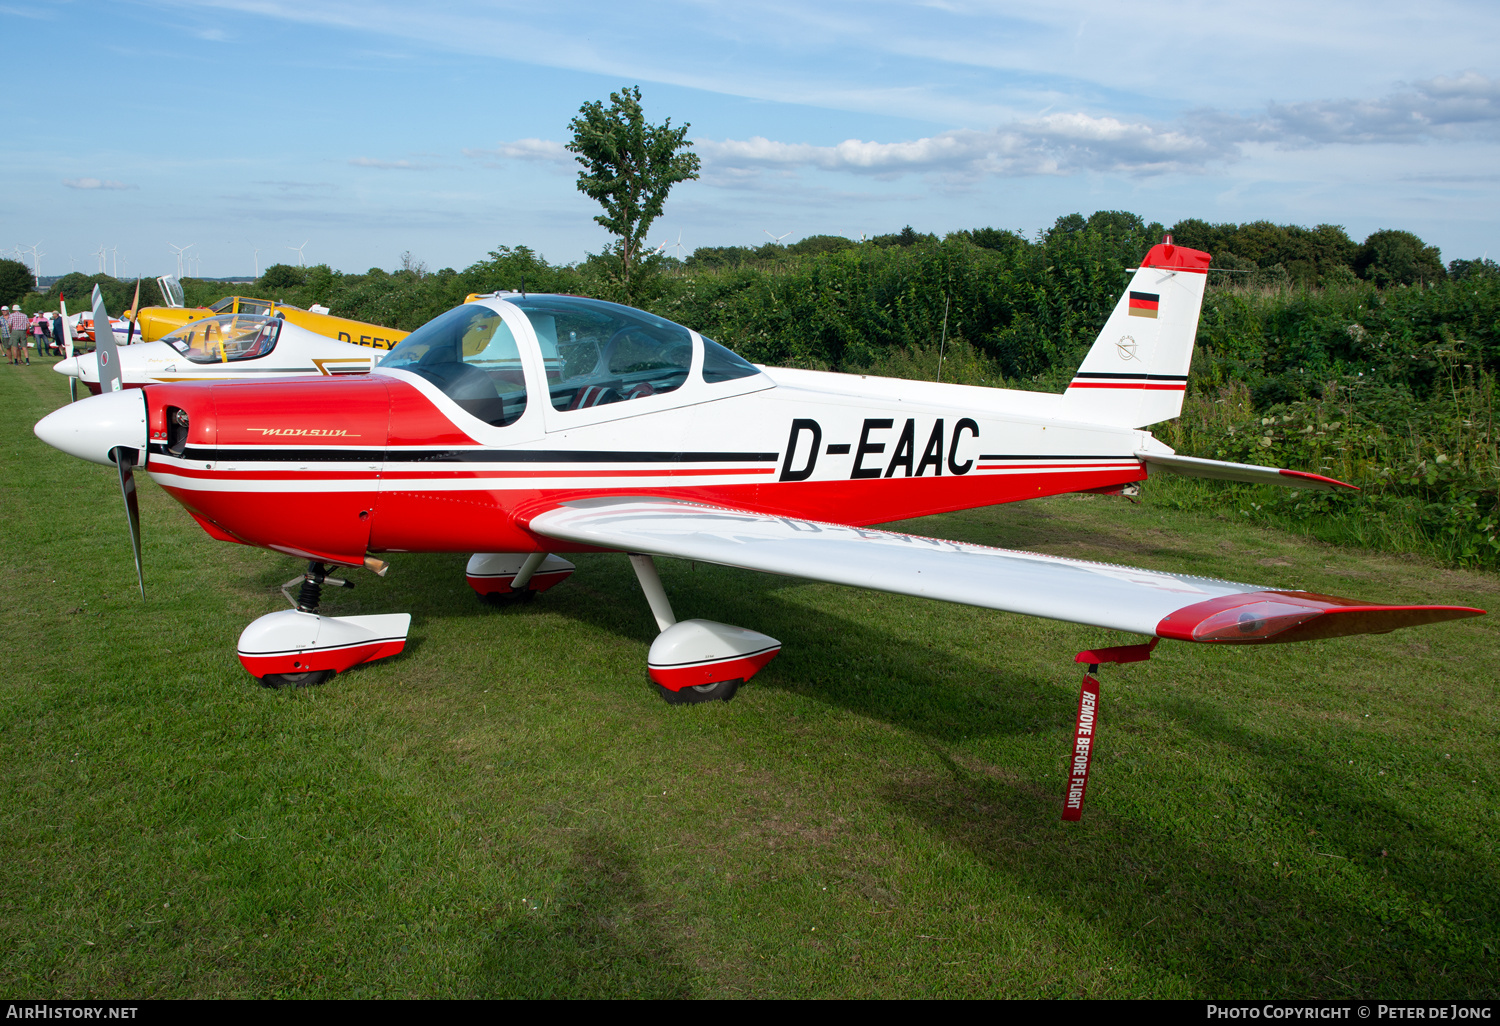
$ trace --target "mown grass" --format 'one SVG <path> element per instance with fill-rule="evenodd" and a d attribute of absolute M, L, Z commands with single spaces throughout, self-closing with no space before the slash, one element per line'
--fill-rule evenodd
<path fill-rule="evenodd" d="M 113 475 L 42 446 L 29 426 L 66 397 L 61 379 L 39 366 L 0 373 L 0 514 L 7 529 L 0 565 L 0 988 L 9 996 L 886 996 L 1496 996 L 1500 953 L 1494 617 L 1381 636 L 1255 650 L 1164 645 L 1149 663 L 1105 670 L 1100 750 L 1083 824 L 1058 822 L 1081 647 L 1126 640 L 1075 626 L 665 560 L 661 570 L 678 612 L 750 626 L 783 639 L 785 652 L 729 705 L 670 708 L 647 691 L 642 666 L 654 628 L 622 556 L 583 556 L 571 580 L 528 606 L 492 610 L 468 593 L 461 556 L 396 556 L 390 576 L 329 597 L 329 612 L 412 611 L 409 651 L 303 692 L 264 691 L 236 663 L 233 643 L 248 620 L 281 605 L 276 586 L 299 569 L 288 557 L 212 542 L 152 483 L 141 485 L 149 600 L 139 601 Z M 1213 517 L 1098 497 L 1064 497 L 919 521 L 923 533 L 1382 599 L 1497 605 L 1497 579 L 1388 555 L 1370 555 Z"/>

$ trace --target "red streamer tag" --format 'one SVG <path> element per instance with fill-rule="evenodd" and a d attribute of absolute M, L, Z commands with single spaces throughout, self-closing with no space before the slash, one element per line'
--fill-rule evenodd
<path fill-rule="evenodd" d="M 1095 737 L 1095 731 L 1100 690 L 1099 682 L 1090 674 L 1085 674 L 1082 682 L 1069 775 L 1068 789 L 1062 819 L 1066 821 L 1075 822 L 1081 819 Z"/>

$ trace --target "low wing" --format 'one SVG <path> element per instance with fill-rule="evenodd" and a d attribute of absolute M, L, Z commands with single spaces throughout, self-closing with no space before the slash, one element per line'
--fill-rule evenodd
<path fill-rule="evenodd" d="M 596 547 L 683 558 L 1183 640 L 1241 643 L 1277 642 L 1389 631 L 1396 628 L 1484 614 L 1482 610 L 1449 606 L 1389 606 L 1303 592 L 1272 591 L 1252 585 L 852 527 L 663 499 L 623 497 L 576 500 L 532 517 L 528 526 L 539 535 Z"/>
<path fill-rule="evenodd" d="M 1168 454 L 1138 452 L 1134 454 L 1150 468 L 1186 476 L 1246 483 L 1269 484 L 1290 487 L 1326 490 L 1342 489 L 1359 490 L 1356 486 L 1320 475 L 1299 471 Z"/>

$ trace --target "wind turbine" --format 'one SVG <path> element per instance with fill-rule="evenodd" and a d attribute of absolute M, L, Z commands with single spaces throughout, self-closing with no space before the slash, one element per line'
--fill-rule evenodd
<path fill-rule="evenodd" d="M 184 276 L 184 267 L 183 254 L 195 244 L 180 247 L 169 243 L 169 248 L 173 249 L 176 253 L 177 263 L 177 277 L 180 282 Z"/>
<path fill-rule="evenodd" d="M 114 277 L 119 278 L 119 269 L 118 246 L 110 248 L 113 258 L 113 263 Z"/>
<path fill-rule="evenodd" d="M 682 232 L 680 229 L 679 234 L 679 238 L 673 248 L 676 250 L 677 259 L 681 260 L 684 249 L 682 242 Z"/>
<path fill-rule="evenodd" d="M 102 242 L 100 246 L 92 255 L 97 257 L 99 261 L 99 274 L 105 274 L 107 271 L 107 251 Z"/>
<path fill-rule="evenodd" d="M 255 278 L 259 279 L 258 262 L 258 249 L 254 249 L 254 256 Z"/>
<path fill-rule="evenodd" d="M 299 257 L 299 266 L 305 266 L 305 261 L 303 253 L 303 250 L 309 241 L 305 241 L 301 246 L 293 247 L 291 246 L 285 247 L 289 250 L 297 252 Z"/>
<path fill-rule="evenodd" d="M 33 257 L 33 271 L 36 287 L 40 290 L 40 257 L 45 255 L 44 251 L 39 251 L 40 239 L 38 243 L 29 247 Z"/>
<path fill-rule="evenodd" d="M 781 245 L 781 240 L 789 236 L 792 232 L 785 233 L 779 236 L 772 235 L 768 230 L 763 230 L 773 241 L 777 245 Z"/>

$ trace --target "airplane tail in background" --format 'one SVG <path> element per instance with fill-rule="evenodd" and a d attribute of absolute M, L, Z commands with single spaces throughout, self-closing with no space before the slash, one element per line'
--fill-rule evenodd
<path fill-rule="evenodd" d="M 1149 251 L 1063 396 L 1065 414 L 1075 420 L 1141 428 L 1180 415 L 1210 260 L 1209 253 L 1174 245 L 1169 236 Z"/>

